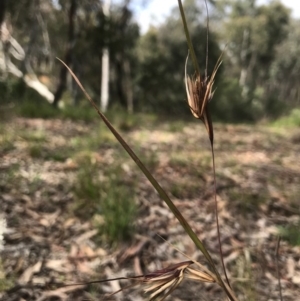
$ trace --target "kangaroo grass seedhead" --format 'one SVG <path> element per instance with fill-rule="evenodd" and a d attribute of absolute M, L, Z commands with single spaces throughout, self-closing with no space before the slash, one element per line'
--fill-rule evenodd
<path fill-rule="evenodd" d="M 148 287 L 143 290 L 147 293 L 150 293 L 150 301 L 155 299 L 161 301 L 165 299 L 169 295 L 173 292 L 184 279 L 189 279 L 204 282 L 216 282 L 209 274 L 194 269 L 189 266 L 195 262 L 191 261 L 186 261 L 171 265 L 167 267 L 149 274 L 145 275 L 144 281 Z"/>
<path fill-rule="evenodd" d="M 213 144 L 213 140 L 214 138 L 212 121 L 210 115 L 207 105 L 212 98 L 214 93 L 213 86 L 215 78 L 217 71 L 220 66 L 222 62 L 220 57 L 218 61 L 210 78 L 208 77 L 201 78 L 200 74 L 196 73 L 193 78 L 187 75 L 187 67 L 188 55 L 187 57 L 185 67 L 185 82 L 188 104 L 191 111 L 194 117 L 201 120 L 204 124 L 208 133 L 209 138 L 211 143 Z"/>
<path fill-rule="evenodd" d="M 104 283 L 112 281 L 130 280 L 134 282 L 112 293 L 105 295 L 104 299 L 111 297 L 124 290 L 138 286 L 144 287 L 143 289 L 146 294 L 148 294 L 149 300 L 163 301 L 179 286 L 184 279 L 187 279 L 204 283 L 214 283 L 218 281 L 216 277 L 208 271 L 198 263 L 192 260 L 190 260 L 167 266 L 169 267 L 161 269 L 142 275 L 130 277 L 120 277 L 102 280 L 91 281 L 89 282 L 66 285 L 62 287 L 81 285 L 87 285 L 91 284 Z M 203 271 L 194 269 L 190 266 L 194 264 L 203 269 Z"/>

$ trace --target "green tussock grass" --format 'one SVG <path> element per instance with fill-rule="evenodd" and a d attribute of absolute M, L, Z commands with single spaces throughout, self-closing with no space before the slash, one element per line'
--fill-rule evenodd
<path fill-rule="evenodd" d="M 73 208 L 76 214 L 84 218 L 92 218 L 94 226 L 98 229 L 100 236 L 111 244 L 130 239 L 134 231 L 134 222 L 137 210 L 132 191 L 135 184 L 134 182 L 129 183 L 125 180 L 126 176 L 123 171 L 119 166 L 119 162 L 104 168 L 100 166 L 90 153 L 87 152 L 78 159 L 79 167 L 74 185 L 74 191 L 76 198 L 76 202 Z"/>
<path fill-rule="evenodd" d="M 284 240 L 285 240 L 289 243 L 294 246 L 300 246 L 300 221 L 296 222 L 298 223 L 288 225 L 288 226 L 279 228 L 279 232 Z"/>

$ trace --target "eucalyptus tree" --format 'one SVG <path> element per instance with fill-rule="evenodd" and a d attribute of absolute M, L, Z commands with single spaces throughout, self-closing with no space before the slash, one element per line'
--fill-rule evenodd
<path fill-rule="evenodd" d="M 228 43 L 226 54 L 230 62 L 229 75 L 232 77 L 238 77 L 240 86 L 242 90 L 242 97 L 253 110 L 257 109 L 257 113 L 263 113 L 268 102 L 268 85 L 270 77 L 270 68 L 276 58 L 277 51 L 277 47 L 283 43 L 287 36 L 288 32 L 288 26 L 290 19 L 290 11 L 284 5 L 277 1 L 272 1 L 271 4 L 258 6 L 255 0 L 238 0 L 234 1 L 223 1 L 229 12 L 222 34 L 224 42 Z"/>

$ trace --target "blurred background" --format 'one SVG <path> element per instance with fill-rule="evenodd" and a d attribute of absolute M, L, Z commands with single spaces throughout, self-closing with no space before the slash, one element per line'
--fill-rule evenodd
<path fill-rule="evenodd" d="M 214 261 L 219 262 L 215 215 L 214 182 L 210 145 L 204 125 L 193 117 L 187 105 L 184 81 L 185 65 L 188 49 L 176 0 L 0 0 L 1 43 L 0 50 L 0 301 L 64 301 L 103 300 L 105 296 L 129 285 L 131 281 L 116 281 L 91 285 L 61 287 L 65 285 L 131 275 L 139 275 L 188 259 L 169 244 L 204 264 L 203 257 L 148 181 L 101 121 L 65 68 L 56 58 L 60 58 L 70 66 L 88 92 L 163 187 L 211 253 Z M 297 301 L 300 295 L 300 107 L 300 1 L 208 0 L 209 32 L 205 0 L 184 0 L 184 6 L 189 28 L 202 73 L 210 75 L 221 53 L 223 61 L 216 77 L 214 98 L 209 104 L 214 123 L 218 211 L 225 264 L 234 289 L 240 301 L 279 300 L 278 277 L 282 282 L 283 301 Z M 216 285 L 183 282 L 168 300 L 228 300 Z M 104 300 L 146 300 L 141 286 Z M 282 239 L 277 257 L 275 253 L 279 235 Z M 188 73 L 194 75 L 190 60 L 187 65 Z"/>
<path fill-rule="evenodd" d="M 0 64 L 1 75 L 0 86 L 1 97 L 0 104 L 2 111 L 13 105 L 21 115 L 31 114 L 33 107 L 50 104 L 54 107 L 72 107 L 85 106 L 86 102 L 77 86 L 56 58 L 61 58 L 72 68 L 88 91 L 104 110 L 117 106 L 129 112 L 137 111 L 176 115 L 188 113 L 183 81 L 185 60 L 187 55 L 187 46 L 176 1 L 137 0 L 115 1 L 84 0 L 80 1 L 72 0 L 39 0 L 33 1 L 22 0 L 18 1 L 1 1 L 1 22 L 2 26 Z M 216 80 L 216 95 L 211 105 L 214 117 L 223 121 L 254 121 L 266 118 L 275 118 L 288 113 L 299 105 L 300 35 L 299 7 L 295 1 L 264 1 L 246 0 L 232 1 L 208 1 L 209 16 L 208 75 L 223 51 L 223 63 Z M 205 73 L 207 18 L 204 0 L 185 0 L 184 4 L 191 33 L 201 68 Z"/>

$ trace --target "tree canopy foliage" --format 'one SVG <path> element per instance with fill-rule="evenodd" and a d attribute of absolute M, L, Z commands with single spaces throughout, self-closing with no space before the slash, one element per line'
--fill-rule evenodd
<path fill-rule="evenodd" d="M 183 83 L 185 63 L 188 51 L 178 7 L 173 10 L 163 23 L 150 27 L 146 33 L 141 33 L 138 25 L 135 20 L 130 0 L 120 1 L 112 6 L 109 18 L 103 12 L 103 2 L 98 0 L 62 0 L 58 1 L 46 0 L 21 0 L 19 1 L 5 1 L 2 24 L 25 51 L 24 59 L 18 61 L 14 58 L 9 58 L 22 72 L 23 76 L 34 76 L 52 92 L 55 97 L 55 103 L 62 101 L 77 105 L 82 96 L 75 85 L 55 57 L 63 58 L 74 71 L 92 96 L 97 99 L 100 95 L 101 55 L 104 47 L 108 47 L 110 54 L 110 106 L 117 104 L 126 108 L 131 100 L 135 110 L 151 111 L 176 115 L 188 111 Z M 258 5 L 255 0 L 239 0 L 229 1 L 209 1 L 210 25 L 208 39 L 208 76 L 223 51 L 223 63 L 216 80 L 216 96 L 211 104 L 217 117 L 224 120 L 251 120 L 267 116 L 277 116 L 286 108 L 291 108 L 299 103 L 299 72 L 300 66 L 299 45 L 300 39 L 299 20 L 293 20 L 288 9 L 279 1 L 273 1 L 266 5 Z M 207 17 L 204 2 L 197 0 L 185 0 L 184 4 L 188 23 L 198 60 L 204 75 L 206 65 Z M 2 67 L 0 87 L 8 96 L 2 100 L 11 98 L 16 102 L 23 96 L 18 95 L 14 77 L 7 74 L 7 69 Z M 12 56 L 7 50 L 9 47 L 1 35 L 1 54 L 3 58 Z"/>

